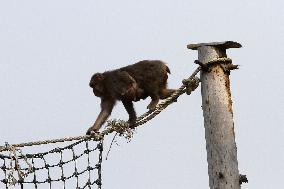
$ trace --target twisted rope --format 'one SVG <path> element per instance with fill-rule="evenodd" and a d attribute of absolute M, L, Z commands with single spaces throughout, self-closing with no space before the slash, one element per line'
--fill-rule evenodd
<path fill-rule="evenodd" d="M 100 189 L 102 184 L 101 185 L 102 176 L 101 171 L 103 148 L 103 140 L 99 141 L 96 146 L 92 145 L 95 143 L 90 144 L 91 139 L 89 140 L 79 140 L 67 146 L 54 148 L 51 150 L 44 152 L 29 154 L 23 154 L 21 150 L 14 147 L 6 143 L 7 148 L 9 148 L 9 155 L 0 154 L 1 165 L 0 166 L 2 173 L 1 177 L 5 175 L 4 179 L 0 178 L 0 184 L 2 187 L 1 183 L 5 185 L 7 189 L 16 185 L 17 184 L 24 188 L 24 184 L 30 184 L 37 188 L 41 184 L 49 184 L 51 189 L 52 182 L 61 183 L 64 189 L 66 188 L 67 181 L 73 177 L 76 177 L 76 189 L 91 188 L 95 183 Z M 79 187 L 82 182 L 79 182 L 79 176 L 84 174 L 88 178 L 83 186 Z M 80 164 L 81 160 L 86 161 L 87 165 L 83 170 Z M 55 174 L 58 176 L 52 176 L 49 174 L 55 170 L 60 174 Z M 93 159 L 95 155 L 99 155 L 96 165 Z M 96 180 L 92 175 L 96 170 L 98 175 Z M 79 145 L 84 146 L 85 143 L 85 148 L 81 150 L 78 150 Z M 63 154 L 64 152 L 68 153 L 68 158 Z M 63 170 L 68 167 L 68 172 Z M 100 153 L 94 152 L 98 150 Z M 74 169 L 69 169 L 74 166 Z"/>
<path fill-rule="evenodd" d="M 176 101 L 178 97 L 185 93 L 187 91 L 186 88 L 188 86 L 187 84 L 183 84 L 180 88 L 175 91 L 172 95 L 163 101 L 158 104 L 155 109 L 151 111 L 151 110 L 138 117 L 136 121 L 135 126 L 138 126 L 143 124 L 154 118 L 156 116 L 169 105 Z M 184 81 L 186 80 L 191 81 L 189 80 L 194 80 L 196 75 L 201 69 L 200 65 L 191 75 L 189 78 L 184 80 Z"/>
<path fill-rule="evenodd" d="M 104 138 L 104 136 L 109 134 L 115 131 L 121 134 L 125 133 L 125 130 L 130 136 L 132 132 L 133 131 L 130 131 L 128 123 L 124 121 L 120 120 L 111 120 L 107 122 L 107 124 L 106 129 L 101 132 L 97 132 L 90 135 L 78 136 L 72 137 L 68 137 L 57 139 L 44 140 L 9 145 L 16 148 L 30 146 L 55 143 L 57 143 L 70 141 L 83 140 L 87 140 L 92 139 L 98 141 Z M 189 85 L 184 83 L 181 87 L 180 87 L 169 97 L 158 104 L 154 110 L 150 110 L 137 118 L 135 125 L 135 127 L 139 126 L 146 123 L 155 117 L 160 113 L 168 106 L 174 102 L 176 102 L 177 98 L 183 94 L 187 91 L 186 87 Z M 195 77 L 202 68 L 200 65 L 190 76 L 188 79 L 184 80 L 185 81 L 196 80 Z M 219 58 L 217 59 L 207 63 L 211 63 L 220 62 L 224 62 L 228 61 L 228 58 Z M 10 147 L 9 149 L 7 146 L 0 146 L 0 152 L 5 151 L 9 151 Z"/>
<path fill-rule="evenodd" d="M 192 73 L 188 79 L 183 80 L 183 85 L 178 89 L 169 97 L 157 105 L 154 110 L 150 110 L 137 118 L 135 123 L 134 126 L 136 127 L 140 125 L 142 125 L 149 121 L 155 117 L 165 109 L 166 107 L 174 102 L 176 102 L 177 98 L 186 92 L 190 92 L 194 90 L 196 88 L 192 88 L 191 91 L 188 91 L 187 88 L 189 86 L 188 82 L 195 81 L 195 83 L 197 82 L 195 78 L 196 75 L 202 70 L 204 65 L 208 66 L 219 63 L 220 64 L 228 64 L 232 63 L 232 59 L 225 57 L 221 57 L 210 61 L 206 63 L 203 63 Z M 120 120 L 109 120 L 107 124 L 106 129 L 100 133 L 104 136 L 115 131 L 121 134 L 125 134 L 125 130 L 129 136 L 131 133 L 129 130 L 129 125 L 127 122 Z"/>
<path fill-rule="evenodd" d="M 14 144 L 9 145 L 9 148 L 7 145 L 3 146 L 0 146 L 0 152 L 5 151 L 10 151 L 11 147 L 18 148 L 29 146 L 33 146 L 37 145 L 48 144 L 64 142 L 73 141 L 82 140 L 86 140 L 93 139 L 97 141 L 101 140 L 103 138 L 100 133 L 96 133 L 93 135 L 86 135 L 82 136 L 68 137 L 57 139 L 44 140 L 38 141 L 28 142 L 24 143 Z"/>
<path fill-rule="evenodd" d="M 115 131 L 121 134 L 125 132 L 128 129 L 129 125 L 127 122 L 119 120 L 120 121 L 113 120 L 109 120 L 106 129 L 101 132 L 97 132 L 90 135 L 78 136 L 72 137 L 68 137 L 57 139 L 55 139 L 36 141 L 9 145 L 16 148 L 38 145 L 56 143 L 71 141 L 82 140 L 86 140 L 91 139 L 99 141 L 100 140 L 106 135 L 107 135 Z M 155 117 L 156 116 L 169 105 L 174 102 L 175 102 L 177 98 L 181 95 L 186 92 L 186 88 L 187 86 L 188 85 L 184 84 L 182 86 L 169 97 L 163 101 L 158 104 L 154 110 L 150 110 L 137 118 L 135 125 L 135 127 L 144 124 Z M 192 80 L 195 76 L 201 69 L 200 65 L 191 75 L 187 80 Z M 0 146 L 0 152 L 4 151 L 8 151 L 11 147 L 4 146 Z M 128 132 L 130 132 L 129 129 Z"/>
<path fill-rule="evenodd" d="M 27 157 L 22 153 L 21 149 L 17 149 L 17 148 L 6 143 L 6 146 L 10 153 L 9 152 L 10 163 L 8 168 L 9 170 L 7 177 L 8 181 L 11 185 L 15 186 L 16 183 L 18 183 L 18 180 L 24 180 L 25 176 L 26 178 L 28 174 L 32 172 L 33 169 L 31 164 L 28 161 Z M 27 172 L 24 172 L 21 167 L 19 161 L 19 157 L 21 157 L 25 160 L 24 161 L 28 167 Z M 17 180 L 14 176 L 14 172 L 16 172 L 18 177 L 18 179 Z"/>
<path fill-rule="evenodd" d="M 189 92 L 187 88 L 190 87 L 190 92 L 193 91 L 198 85 L 199 79 L 195 78 L 196 74 L 203 68 L 200 65 L 191 75 L 188 79 L 184 79 L 183 81 L 183 85 L 178 89 L 169 97 L 161 102 L 156 106 L 154 110 L 150 110 L 137 118 L 135 123 L 134 126 L 135 127 L 142 125 L 149 121 L 155 117 L 160 113 L 169 105 L 177 101 L 177 98 L 186 92 Z M 121 135 L 125 135 L 126 133 L 126 138 L 129 139 L 132 134 L 133 133 L 131 129 L 129 129 L 129 124 L 126 122 L 122 120 L 111 120 L 107 122 L 107 124 L 106 129 L 100 134 L 105 135 L 106 135 L 115 131 Z M 192 86 L 190 86 L 190 82 Z"/>

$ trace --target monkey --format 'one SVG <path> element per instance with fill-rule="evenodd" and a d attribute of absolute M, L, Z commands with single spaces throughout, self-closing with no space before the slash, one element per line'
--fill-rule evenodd
<path fill-rule="evenodd" d="M 101 110 L 93 126 L 89 128 L 86 134 L 88 135 L 99 130 L 106 120 L 109 117 L 116 102 L 118 100 L 122 102 L 129 116 L 128 123 L 132 129 L 137 118 L 133 103 L 143 99 L 145 99 L 150 96 L 151 98 L 151 103 L 146 107 L 150 110 L 154 110 L 160 99 L 164 99 L 168 97 L 176 91 L 175 89 L 167 89 L 167 84 L 168 74 L 170 74 L 170 70 L 167 65 L 163 62 L 159 60 L 143 60 L 131 65 L 117 69 L 100 73 L 95 73 L 91 78 L 89 85 L 93 90 L 94 95 L 101 98 Z"/>

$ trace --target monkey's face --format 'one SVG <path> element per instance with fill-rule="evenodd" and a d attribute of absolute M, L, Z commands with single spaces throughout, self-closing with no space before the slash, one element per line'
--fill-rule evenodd
<path fill-rule="evenodd" d="M 95 95 L 99 97 L 103 96 L 104 92 L 104 86 L 103 84 L 104 78 L 103 74 L 99 73 L 97 73 L 93 75 L 90 81 L 89 86 L 94 89 L 93 90 L 94 95 Z"/>

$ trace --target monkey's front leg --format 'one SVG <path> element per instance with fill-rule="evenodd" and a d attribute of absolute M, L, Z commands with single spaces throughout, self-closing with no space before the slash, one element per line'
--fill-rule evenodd
<path fill-rule="evenodd" d="M 89 128 L 87 132 L 85 133 L 88 135 L 90 135 L 92 131 L 94 132 L 98 131 L 105 122 L 106 120 L 110 115 L 114 106 L 115 102 L 115 100 L 111 99 L 102 99 L 101 102 L 101 111 L 96 120 L 93 126 Z"/>
<path fill-rule="evenodd" d="M 134 125 L 137 117 L 136 114 L 133 104 L 133 102 L 128 100 L 122 100 L 122 102 L 125 108 L 129 115 L 129 121 L 128 119 L 129 125 L 130 128 L 134 128 L 136 126 Z"/>

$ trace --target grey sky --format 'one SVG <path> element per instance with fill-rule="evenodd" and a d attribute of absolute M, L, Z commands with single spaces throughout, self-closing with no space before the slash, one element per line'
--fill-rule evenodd
<path fill-rule="evenodd" d="M 234 40 L 242 44 L 244 48 L 228 50 L 228 55 L 235 63 L 242 66 L 231 74 L 231 87 L 233 100 L 236 140 L 238 148 L 239 171 L 247 175 L 250 181 L 241 188 L 276 189 L 284 188 L 283 178 L 284 174 L 284 145 L 283 141 L 284 131 L 284 87 L 283 83 L 284 59 L 284 1 L 276 0 L 227 1 L 223 0 L 207 1 L 172 0 L 140 1 L 127 0 L 117 1 L 87 0 L 83 1 L 67 0 L 0 0 L 0 122 L 1 132 L 0 145 L 6 141 L 13 143 L 51 138 L 82 135 L 94 121 L 99 111 L 99 99 L 94 97 L 87 83 L 94 72 L 117 68 L 144 59 L 161 59 L 168 63 L 172 73 L 169 78 L 169 86 L 173 88 L 181 86 L 181 80 L 189 76 L 196 66 L 192 63 L 197 57 L 197 52 L 185 49 L 188 43 Z M 114 146 L 108 160 L 104 161 L 103 178 L 104 188 L 147 188 L 151 189 L 162 188 L 208 188 L 208 177 L 200 89 L 189 96 L 182 96 L 176 103 L 169 107 L 155 119 L 138 129 L 134 139 L 128 144 L 123 139 L 119 140 L 120 146 Z M 127 114 L 119 102 L 112 114 L 112 118 L 127 118 Z M 147 101 L 136 103 L 136 110 L 140 114 L 146 111 Z"/>

